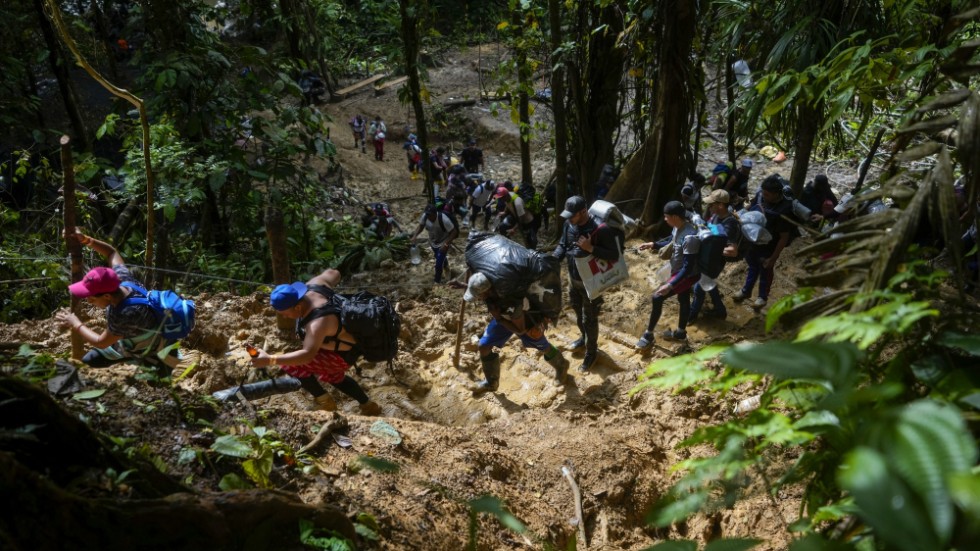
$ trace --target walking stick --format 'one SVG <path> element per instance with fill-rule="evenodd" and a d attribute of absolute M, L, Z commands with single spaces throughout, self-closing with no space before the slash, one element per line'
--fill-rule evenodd
<path fill-rule="evenodd" d="M 453 364 L 456 369 L 459 369 L 460 363 L 460 353 L 463 329 L 465 310 L 467 301 L 465 299 L 461 299 L 461 303 L 457 325 L 456 339 L 454 356 L 453 360 Z"/>

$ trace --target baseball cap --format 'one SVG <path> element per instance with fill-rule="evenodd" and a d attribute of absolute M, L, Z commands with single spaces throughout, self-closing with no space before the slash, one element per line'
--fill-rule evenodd
<path fill-rule="evenodd" d="M 706 204 L 713 204 L 717 203 L 726 204 L 726 205 L 730 203 L 730 196 L 727 191 L 722 189 L 718 189 L 711 192 L 706 201 L 705 200 Z"/>
<path fill-rule="evenodd" d="M 104 267 L 96 267 L 88 272 L 81 280 L 69 286 L 69 290 L 72 295 L 82 298 L 113 292 L 119 289 L 120 285 L 120 280 L 117 274 L 112 268 Z"/>
<path fill-rule="evenodd" d="M 753 168 L 754 164 L 752 160 L 747 158 L 742 160 L 741 165 L 743 167 L 749 168 Z"/>
<path fill-rule="evenodd" d="M 685 197 L 693 197 L 695 194 L 695 189 L 693 185 L 687 182 L 680 190 L 680 194 Z"/>
<path fill-rule="evenodd" d="M 464 300 L 468 301 L 472 301 L 489 291 L 492 285 L 489 279 L 483 273 L 477 272 L 472 275 L 469 279 L 467 288 L 463 296 Z"/>
<path fill-rule="evenodd" d="M 502 186 L 498 187 L 495 193 L 494 197 L 498 199 L 503 197 L 509 193 L 509 191 L 506 187 Z"/>
<path fill-rule="evenodd" d="M 291 284 L 282 284 L 276 287 L 272 292 L 270 298 L 270 302 L 273 308 L 278 311 L 282 311 L 293 307 L 299 302 L 308 290 L 307 286 L 303 283 L 298 281 Z"/>
<path fill-rule="evenodd" d="M 687 211 L 682 203 L 678 201 L 670 201 L 664 205 L 664 214 L 684 217 Z"/>
<path fill-rule="evenodd" d="M 570 218 L 588 206 L 584 198 L 580 196 L 572 196 L 567 199 L 563 210 L 560 215 L 566 219 Z"/>

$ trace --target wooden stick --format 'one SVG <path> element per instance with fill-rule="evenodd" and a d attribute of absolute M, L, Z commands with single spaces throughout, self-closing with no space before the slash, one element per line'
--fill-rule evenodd
<path fill-rule="evenodd" d="M 456 340 L 453 364 L 456 369 L 459 369 L 460 363 L 460 354 L 464 320 L 466 304 L 466 300 L 461 298 L 461 302 L 457 324 Z"/>
<path fill-rule="evenodd" d="M 562 473 L 572 490 L 575 506 L 576 517 L 578 530 L 578 536 L 582 543 L 582 549 L 587 549 L 588 543 L 584 524 L 585 520 L 583 515 L 580 489 L 574 479 L 571 469 L 564 465 L 561 469 Z"/>
<path fill-rule="evenodd" d="M 790 217 L 785 215 L 780 215 L 782 218 L 807 232 L 808 233 L 813 236 L 819 236 L 824 235 L 820 231 L 805 225 Z"/>
<path fill-rule="evenodd" d="M 83 270 L 81 244 L 73 237 L 69 237 L 76 233 L 75 184 L 73 169 L 73 159 L 69 136 L 64 135 L 60 138 L 61 160 L 63 175 L 63 198 L 64 208 L 63 217 L 66 246 L 71 260 L 71 282 L 75 283 L 81 280 L 83 276 Z M 71 331 L 70 335 L 71 345 L 71 358 L 80 361 L 84 353 L 84 339 L 75 331 Z M 77 315 L 82 299 L 72 295 L 70 299 L 70 310 Z"/>
<path fill-rule="evenodd" d="M 348 423 L 347 419 L 336 412 L 331 412 L 332 419 L 323 425 L 315 437 L 309 443 L 298 450 L 296 454 L 302 454 L 314 449 L 318 446 L 329 436 L 334 432 L 348 428 Z"/>

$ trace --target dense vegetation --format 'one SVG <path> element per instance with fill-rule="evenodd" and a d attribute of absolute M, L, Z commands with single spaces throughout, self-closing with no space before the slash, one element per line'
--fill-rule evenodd
<path fill-rule="evenodd" d="M 816 242 L 811 254 L 836 253 L 808 283 L 839 289 L 829 294 L 806 289 L 772 308 L 771 318 L 803 324 L 794 341 L 704 351 L 652 365 L 644 385 L 725 393 L 739 385 L 760 385 L 762 407 L 740 420 L 700 429 L 684 445 L 711 443 L 719 452 L 678 465 L 685 475 L 650 518 L 661 525 L 730 504 L 744 495 L 802 483 L 806 494 L 799 520 L 786 528 L 800 535 L 792 549 L 956 549 L 980 539 L 980 479 L 976 438 L 980 393 L 975 367 L 980 350 L 976 309 L 961 299 L 963 252 L 953 184 L 959 178 L 968 211 L 975 208 L 980 180 L 980 97 L 977 93 L 977 3 L 920 0 L 803 2 L 619 0 L 510 0 L 506 2 L 243 0 L 211 5 L 193 0 L 92 1 L 14 0 L 0 6 L 5 26 L 0 35 L 0 121 L 3 125 L 4 204 L 0 209 L 0 322 L 45 316 L 63 301 L 66 269 L 60 242 L 58 137 L 70 134 L 81 206 L 78 223 L 118 244 L 127 259 L 155 268 L 154 281 L 169 279 L 189 291 L 300 277 L 327 264 L 356 269 L 364 260 L 402 252 L 400 243 L 373 240 L 355 225 L 326 219 L 325 212 L 343 200 L 341 188 L 323 186 L 341 175 L 320 111 L 304 101 L 296 79 L 307 68 L 323 76 L 329 92 L 342 80 L 386 68 L 411 77 L 403 100 L 413 103 L 423 146 L 441 130 L 426 128 L 425 61 L 452 45 L 498 40 L 514 53 L 492 80 L 524 136 L 546 131 L 555 144 L 557 181 L 571 175 L 578 191 L 588 197 L 606 162 L 625 167 L 608 198 L 638 199 L 635 214 L 652 227 L 663 204 L 696 169 L 700 142 L 714 117 L 722 115 L 730 161 L 761 140 L 778 144 L 794 155 L 793 188 L 802 188 L 811 158 L 835 156 L 875 162 L 879 142 L 888 145 L 880 180 L 865 184 L 864 201 L 887 196 L 896 208 L 849 224 L 839 237 Z M 87 99 L 98 90 L 76 65 L 75 52 L 99 73 L 142 100 L 149 124 L 150 173 L 144 169 L 143 127 L 132 105 L 119 99 L 93 109 Z M 541 69 L 551 77 L 553 127 L 529 125 L 530 77 Z M 927 263 L 936 253 L 914 245 L 924 227 L 945 247 L 948 274 Z M 740 84 L 732 68 L 737 59 L 756 69 L 748 86 Z M 694 549 L 694 542 L 668 542 L 657 549 Z M 528 140 L 524 140 L 525 179 L 530 180 Z M 224 280 L 194 280 L 188 273 L 206 273 Z M 726 549 L 749 548 L 753 542 L 726 542 Z M 269 262 L 273 249 L 287 255 Z"/>

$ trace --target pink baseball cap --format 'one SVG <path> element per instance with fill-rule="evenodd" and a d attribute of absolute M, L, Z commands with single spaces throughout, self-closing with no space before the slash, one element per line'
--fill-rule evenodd
<path fill-rule="evenodd" d="M 501 187 L 498 187 L 495 193 L 494 197 L 498 199 L 503 197 L 509 193 L 508 189 L 503 186 L 499 186 Z"/>
<path fill-rule="evenodd" d="M 84 276 L 82 280 L 69 286 L 69 290 L 72 295 L 82 298 L 117 291 L 120 286 L 120 281 L 118 276 L 112 268 L 104 267 L 98 267 L 91 270 Z"/>

